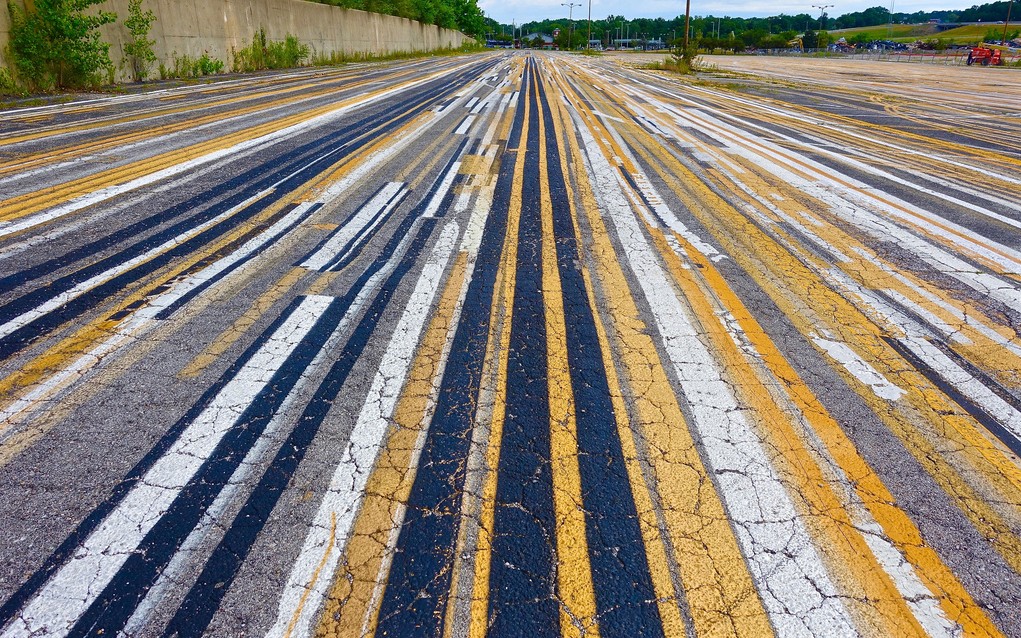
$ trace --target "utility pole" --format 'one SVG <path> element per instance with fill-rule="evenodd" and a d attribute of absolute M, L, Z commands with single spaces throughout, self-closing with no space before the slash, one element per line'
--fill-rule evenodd
<path fill-rule="evenodd" d="M 686 55 L 689 47 L 689 38 L 690 10 L 690 0 L 686 0 L 685 24 L 683 49 L 684 55 Z"/>
<path fill-rule="evenodd" d="M 571 50 L 573 47 L 573 18 L 572 20 L 574 6 L 582 6 L 581 2 L 577 3 L 572 2 L 568 3 L 561 3 L 562 6 L 569 6 L 569 25 L 568 50 Z"/>
<path fill-rule="evenodd" d="M 1009 0 L 1008 9 L 1006 18 L 1004 26 L 1003 37 L 1001 43 L 1002 46 L 1007 46 L 1007 32 L 1010 21 L 1011 12 L 1013 0 Z"/>

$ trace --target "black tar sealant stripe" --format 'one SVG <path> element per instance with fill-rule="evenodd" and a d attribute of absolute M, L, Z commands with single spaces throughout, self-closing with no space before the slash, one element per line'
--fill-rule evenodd
<path fill-rule="evenodd" d="M 543 111 L 547 140 L 548 166 L 557 260 L 565 306 L 567 354 L 575 404 L 579 462 L 589 555 L 595 592 L 600 635 L 606 638 L 642 636 L 653 638 L 664 636 L 632 489 L 645 489 L 644 485 L 632 486 L 625 462 L 594 317 L 579 264 L 580 258 L 553 121 L 544 87 L 540 86 L 540 99 L 546 105 Z"/>
<path fill-rule="evenodd" d="M 557 587 L 556 518 L 553 498 L 546 320 L 542 274 L 542 197 L 539 159 L 540 137 L 539 121 L 541 107 L 535 88 L 537 84 L 535 62 L 531 61 L 529 74 L 523 81 L 522 92 L 527 94 L 531 104 L 525 158 L 514 302 L 507 362 L 506 413 L 499 456 L 489 588 L 490 636 L 560 636 L 559 606 L 553 593 Z"/>
<path fill-rule="evenodd" d="M 466 465 L 474 426 L 475 407 L 479 392 L 490 327 L 490 317 L 501 253 L 505 238 L 515 162 L 505 159 L 500 166 L 492 209 L 487 219 L 473 275 L 469 285 L 443 377 L 435 411 L 419 461 L 381 605 L 376 635 L 390 636 L 437 635 L 442 626 L 442 617 L 448 600 L 461 512 Z M 524 108 L 518 108 L 507 143 L 512 147 L 520 146 Z"/>

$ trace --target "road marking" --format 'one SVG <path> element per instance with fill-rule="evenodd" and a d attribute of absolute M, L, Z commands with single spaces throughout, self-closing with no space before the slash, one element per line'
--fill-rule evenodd
<path fill-rule="evenodd" d="M 663 294 L 673 289 L 623 195 L 627 185 L 605 157 L 591 146 L 592 137 L 580 126 L 590 164 L 595 174 L 604 206 L 623 244 L 623 253 L 631 267 L 650 306 L 667 353 L 679 379 L 702 440 L 707 461 L 714 472 L 725 503 L 771 619 L 778 632 L 812 632 L 835 636 L 855 636 L 857 632 L 815 547 L 758 438 L 744 416 L 711 354 L 700 341 L 685 309 L 673 294 Z"/>
<path fill-rule="evenodd" d="M 364 244 L 372 235 L 374 230 L 383 223 L 403 200 L 407 193 L 404 182 L 388 182 L 367 202 L 359 210 L 340 226 L 341 227 L 299 265 L 304 268 L 315 271 L 340 270 L 339 265 L 347 263 L 352 255 L 357 254 Z"/>
<path fill-rule="evenodd" d="M 816 335 L 812 337 L 814 343 L 862 383 L 869 387 L 878 397 L 894 402 L 904 396 L 905 391 L 892 383 L 845 344 Z"/>
<path fill-rule="evenodd" d="M 476 119 L 474 115 L 468 115 L 460 125 L 455 131 L 454 135 L 462 135 L 466 134 Z"/>
<path fill-rule="evenodd" d="M 149 470 L 99 526 L 82 544 L 71 559 L 53 574 L 17 617 L 0 635 L 4 638 L 65 635 L 96 599 L 193 476 L 240 417 L 244 410 L 273 378 L 276 372 L 312 329 L 334 299 L 327 297 L 306 297 L 251 359 L 182 433 L 173 445 Z"/>
<path fill-rule="evenodd" d="M 388 420 L 393 412 L 413 358 L 410 354 L 416 347 L 444 271 L 451 257 L 459 229 L 452 220 L 445 227 L 425 266 L 391 339 L 348 443 L 309 531 L 301 551 L 281 595 L 277 617 L 267 636 L 307 635 L 318 612 L 326 598 L 333 573 L 346 544 L 370 474 L 385 433 Z M 334 540 L 324 535 L 327 528 L 326 522 L 335 518 L 337 532 Z M 323 569 L 312 569 L 322 560 Z"/>

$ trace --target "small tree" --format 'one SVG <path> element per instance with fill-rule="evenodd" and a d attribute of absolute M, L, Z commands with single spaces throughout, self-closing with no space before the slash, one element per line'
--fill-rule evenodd
<path fill-rule="evenodd" d="M 144 81 L 147 77 L 152 64 L 157 61 L 157 57 L 153 49 L 156 40 L 149 40 L 151 28 L 157 17 L 151 10 L 141 11 L 142 0 L 129 0 L 129 15 L 124 24 L 131 35 L 131 40 L 124 45 L 124 52 L 131 60 L 133 74 L 135 81 Z"/>
<path fill-rule="evenodd" d="M 100 26 L 114 22 L 117 16 L 110 12 L 100 11 L 95 14 L 86 14 L 86 9 L 104 0 L 35 0 L 25 12 L 8 0 L 8 9 L 11 16 L 10 48 L 15 67 L 20 77 L 35 88 L 62 87 L 77 87 L 99 84 L 101 70 L 112 68 L 109 52 L 109 44 L 101 41 L 98 31 Z"/>

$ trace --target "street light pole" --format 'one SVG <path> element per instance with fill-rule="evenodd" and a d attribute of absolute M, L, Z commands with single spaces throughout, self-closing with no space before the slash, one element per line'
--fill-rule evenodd
<path fill-rule="evenodd" d="M 819 8 L 821 13 L 820 14 L 820 30 L 824 30 L 823 20 L 823 16 L 825 16 L 825 11 L 827 8 L 831 8 L 836 5 L 811 5 L 815 8 Z"/>
<path fill-rule="evenodd" d="M 569 3 L 561 3 L 562 6 L 569 6 L 569 26 L 568 51 L 573 47 L 572 38 L 573 40 L 573 18 L 572 20 L 574 6 L 582 6 L 580 2 L 578 3 L 571 2 Z"/>

